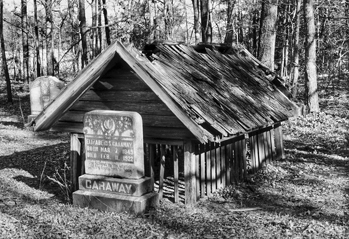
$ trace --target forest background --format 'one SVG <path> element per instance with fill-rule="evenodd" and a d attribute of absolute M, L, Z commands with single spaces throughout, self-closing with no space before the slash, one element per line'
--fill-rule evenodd
<path fill-rule="evenodd" d="M 140 51 L 145 44 L 160 41 L 181 42 L 187 44 L 210 43 L 231 45 L 236 44 L 244 46 L 274 72 L 282 76 L 294 100 L 301 100 L 308 112 L 319 112 L 318 93 L 318 79 L 321 79 L 321 89 L 328 90 L 348 75 L 349 63 L 348 59 L 349 47 L 348 41 L 349 31 L 349 0 L 187 0 L 133 0 L 127 1 L 85 0 L 2 0 L 0 23 L 3 75 L 6 80 L 8 101 L 12 101 L 11 90 L 11 80 L 25 84 L 42 75 L 53 75 L 67 82 L 91 60 L 112 42 L 118 40 L 126 44 L 133 43 Z"/>

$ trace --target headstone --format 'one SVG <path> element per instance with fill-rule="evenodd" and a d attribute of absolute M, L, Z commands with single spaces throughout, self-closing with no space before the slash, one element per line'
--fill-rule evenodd
<path fill-rule="evenodd" d="M 132 178 L 136 179 L 144 176 L 144 162 L 143 139 L 142 119 L 138 113 L 134 112 L 104 111 L 100 110 L 96 110 L 85 114 L 84 121 L 85 146 L 86 152 L 85 170 L 87 174 L 102 175 L 126 178 Z"/>
<path fill-rule="evenodd" d="M 29 122 L 39 114 L 43 111 L 43 109 L 59 95 L 63 87 L 65 86 L 64 83 L 57 78 L 52 76 L 43 76 L 37 78 L 32 82 L 30 84 L 30 96 L 31 110 L 31 114 L 28 118 Z"/>
<path fill-rule="evenodd" d="M 147 207 L 157 205 L 158 201 L 158 195 L 154 191 L 153 180 L 149 177 L 144 177 L 144 160 L 142 119 L 140 115 L 135 112 L 94 110 L 85 114 L 84 121 L 85 149 L 85 168 L 86 174 L 79 177 L 79 190 L 73 193 L 73 203 L 81 207 L 88 207 L 117 212 L 124 211 L 135 213 L 142 213 Z"/>

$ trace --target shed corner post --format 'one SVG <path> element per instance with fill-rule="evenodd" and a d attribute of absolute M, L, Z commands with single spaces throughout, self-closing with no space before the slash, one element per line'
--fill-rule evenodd
<path fill-rule="evenodd" d="M 283 137 L 282 126 L 280 122 L 274 125 L 274 129 L 275 145 L 276 156 L 276 160 L 285 159 L 285 154 L 284 150 Z"/>
<path fill-rule="evenodd" d="M 196 202 L 197 201 L 196 178 L 196 165 L 195 150 L 195 146 L 193 141 L 185 141 L 184 144 L 184 168 L 185 190 L 185 204 L 189 206 L 193 206 Z"/>
<path fill-rule="evenodd" d="M 83 172 L 83 161 L 82 163 L 83 155 L 83 146 L 80 141 L 80 139 L 83 139 L 83 135 L 81 134 L 74 133 L 70 133 L 70 164 L 71 170 L 70 174 L 71 182 L 71 193 L 78 190 L 78 178 Z"/>

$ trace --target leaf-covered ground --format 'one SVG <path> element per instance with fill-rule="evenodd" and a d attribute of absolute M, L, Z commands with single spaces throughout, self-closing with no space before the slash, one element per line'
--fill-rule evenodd
<path fill-rule="evenodd" d="M 13 106 L 4 102 L 5 97 L 1 95 L 0 114 L 0 238 L 349 238 L 349 162 L 348 158 L 349 146 L 347 130 L 349 126 L 348 104 L 346 95 L 324 95 L 321 103 L 323 112 L 318 115 L 298 118 L 284 123 L 286 157 L 283 161 L 274 162 L 250 177 L 239 185 L 231 186 L 210 197 L 202 199 L 194 208 L 188 208 L 181 204 L 174 204 L 167 199 L 161 200 L 161 205 L 140 216 L 136 216 L 125 213 L 113 213 L 75 207 L 70 204 L 68 195 L 57 182 L 64 184 L 69 180 L 69 139 L 67 135 L 48 132 L 35 133 L 23 127 L 23 116 L 29 115 L 29 102 L 26 93 L 15 97 Z"/>

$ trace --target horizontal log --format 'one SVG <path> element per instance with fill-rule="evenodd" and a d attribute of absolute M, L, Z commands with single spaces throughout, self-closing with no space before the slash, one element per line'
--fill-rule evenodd
<path fill-rule="evenodd" d="M 148 114 L 141 114 L 144 126 L 157 127 L 162 127 L 181 128 L 185 128 L 185 127 L 182 122 L 180 122 L 178 118 L 173 115 L 173 116 L 150 115 Z M 84 114 L 88 112 L 80 111 L 68 111 L 67 113 L 63 115 L 60 119 L 60 121 L 65 122 L 82 123 L 83 121 Z"/>
<path fill-rule="evenodd" d="M 110 102 L 88 101 L 78 101 L 72 106 L 71 110 L 84 111 L 90 111 L 98 109 L 101 110 L 105 110 L 128 111 L 132 111 L 137 112 L 141 114 L 161 115 L 165 115 L 172 116 L 173 114 L 169 108 L 163 103 L 162 102 L 156 103 L 146 103 L 140 104 L 142 103 L 126 102 Z"/>
<path fill-rule="evenodd" d="M 132 77 L 124 77 L 118 78 L 120 77 L 108 78 L 102 78 L 98 81 L 102 82 L 102 85 L 106 83 L 110 85 L 112 90 L 116 90 L 135 91 L 151 91 L 151 89 L 141 80 L 137 77 L 133 75 Z M 98 82 L 96 82 L 93 86 L 94 89 L 106 89 Z"/>
<path fill-rule="evenodd" d="M 144 127 L 143 130 L 143 137 L 155 140 L 156 139 L 166 139 L 168 140 L 173 139 L 182 140 L 195 139 L 194 135 L 188 130 L 185 128 L 174 128 L 154 127 Z M 68 132 L 75 133 L 83 133 L 83 124 L 81 123 L 63 122 L 59 122 L 55 124 L 54 124 L 52 128 L 50 129 L 53 131 Z"/>
<path fill-rule="evenodd" d="M 90 90 L 85 93 L 80 99 L 81 100 L 92 101 L 103 101 L 124 102 L 133 102 L 137 103 L 152 102 L 156 102 L 160 103 L 161 101 L 158 96 L 154 93 L 150 91 L 123 91 L 117 90 L 110 89 L 112 90 Z"/>

